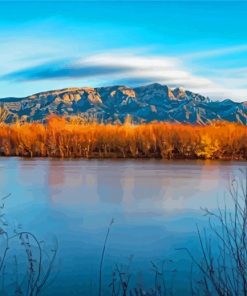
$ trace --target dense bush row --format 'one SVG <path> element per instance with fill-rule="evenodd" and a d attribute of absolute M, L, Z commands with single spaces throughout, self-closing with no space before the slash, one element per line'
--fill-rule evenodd
<path fill-rule="evenodd" d="M 223 122 L 218 122 L 205 126 L 197 126 L 163 123 L 153 123 L 137 125 L 128 124 L 120 125 L 106 125 L 94 123 L 89 124 L 81 123 L 75 117 L 67 121 L 64 118 L 52 117 L 48 119 L 46 124 L 32 123 L 6 125 L 4 124 L 0 125 L 0 154 L 6 156 L 23 156 L 32 157 L 36 156 L 45 157 L 83 157 L 88 158 L 99 157 L 106 158 L 117 157 L 128 158 L 150 157 L 169 159 L 181 159 L 185 158 L 192 159 L 200 158 L 205 159 L 247 159 L 247 126 Z"/>

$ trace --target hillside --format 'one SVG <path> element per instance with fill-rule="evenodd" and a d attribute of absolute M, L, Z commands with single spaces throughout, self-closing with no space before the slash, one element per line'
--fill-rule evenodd
<path fill-rule="evenodd" d="M 221 120 L 241 123 L 247 125 L 247 102 L 238 103 L 231 100 L 215 101 L 201 95 L 179 88 L 172 89 L 164 85 L 156 84 L 150 85 L 133 88 L 123 86 L 119 86 L 92 88 L 70 88 L 44 92 L 21 98 L 6 98 L 0 99 L 0 115 L 1 121 L 8 123 L 19 121 L 34 121 L 43 122 L 48 115 L 53 114 L 62 115 L 66 117 L 77 115 L 89 121 L 96 120 L 99 122 L 124 122 L 126 117 L 130 115 L 134 123 L 139 123 L 155 121 L 162 121 L 204 124 L 209 123 L 213 120 Z"/>

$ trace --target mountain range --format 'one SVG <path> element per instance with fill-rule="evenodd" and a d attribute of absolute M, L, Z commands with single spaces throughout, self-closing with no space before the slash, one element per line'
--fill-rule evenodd
<path fill-rule="evenodd" d="M 172 89 L 167 86 L 155 83 L 153 84 L 133 88 L 124 86 L 118 86 L 91 88 L 90 87 L 78 88 L 69 88 L 38 93 L 33 95 L 21 98 L 16 98 L 12 97 L 0 99 L 0 121 L 7 123 L 19 121 L 26 122 L 35 121 L 42 122 L 51 114 L 55 114 L 67 117 L 75 116 L 79 116 L 88 121 L 96 120 L 100 122 L 122 123 L 130 116 L 133 122 L 138 123 L 157 121 L 162 121 L 186 123 L 197 124 L 206 124 L 216 120 L 221 120 L 241 123 L 247 125 L 247 102 L 238 103 L 229 99 L 221 101 L 215 101 L 209 98 L 181 88 Z"/>

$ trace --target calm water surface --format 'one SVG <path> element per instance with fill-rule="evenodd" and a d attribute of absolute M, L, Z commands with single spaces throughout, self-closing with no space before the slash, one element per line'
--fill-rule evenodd
<path fill-rule="evenodd" d="M 22 224 L 22 229 L 34 232 L 39 238 L 52 243 L 54 235 L 57 239 L 59 247 L 58 256 L 54 272 L 55 278 L 44 291 L 42 295 L 97 295 L 99 261 L 104 239 L 109 222 L 113 217 L 115 221 L 112 227 L 106 251 L 103 269 L 104 295 L 110 294 L 107 287 L 111 280 L 111 274 L 113 267 L 116 263 L 124 265 L 128 263 L 129 259 L 133 254 L 131 269 L 133 276 L 133 283 L 148 286 L 152 285 L 153 279 L 150 262 L 152 261 L 158 264 L 164 259 L 173 258 L 174 264 L 171 268 L 185 274 L 188 261 L 185 254 L 175 249 L 182 247 L 188 247 L 195 248 L 196 225 L 204 225 L 205 220 L 200 209 L 204 207 L 215 208 L 227 190 L 231 176 L 239 174 L 239 168 L 244 168 L 247 163 L 237 162 L 137 160 L 67 160 L 0 158 L 0 196 L 12 193 L 6 204 L 6 216 L 13 225 Z M 188 280 L 185 276 L 177 276 L 177 295 L 182 295 Z"/>

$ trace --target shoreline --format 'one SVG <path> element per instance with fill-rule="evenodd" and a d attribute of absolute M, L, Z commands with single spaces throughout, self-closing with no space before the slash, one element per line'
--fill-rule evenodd
<path fill-rule="evenodd" d="M 189 161 L 187 162 L 194 161 L 199 161 L 203 162 L 207 161 L 214 162 L 246 162 L 247 164 L 247 157 L 246 159 L 242 158 L 173 158 L 151 157 L 134 157 L 128 156 L 124 157 L 120 156 L 113 156 L 115 157 L 107 156 L 103 157 L 97 156 L 84 157 L 80 156 L 71 157 L 48 156 L 50 155 L 45 156 L 41 156 L 37 155 L 33 156 L 25 155 L 1 155 L 0 153 L 0 159 L 3 158 L 3 159 L 12 158 L 18 158 L 30 160 L 33 159 L 37 159 L 64 160 L 95 160 L 99 160 L 127 161 L 132 161 L 130 160 L 139 161 L 145 161 L 152 160 L 157 161 L 172 162 Z"/>

